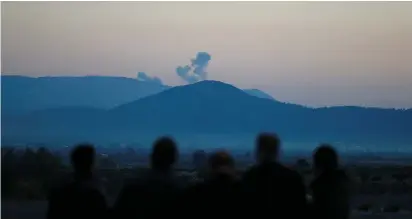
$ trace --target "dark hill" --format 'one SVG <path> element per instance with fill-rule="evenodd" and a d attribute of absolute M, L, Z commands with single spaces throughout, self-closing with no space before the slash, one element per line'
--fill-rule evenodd
<path fill-rule="evenodd" d="M 67 77 L 43 77 L 35 78 L 23 76 L 12 76 L 2 75 L 1 78 L 1 109 L 3 114 L 26 114 L 35 111 L 53 108 L 72 107 L 87 107 L 104 109 L 108 109 L 155 94 L 171 87 L 150 81 L 141 81 L 131 78 L 103 76 Z M 271 97 L 263 92 L 256 89 L 244 90 L 251 95 L 262 97 L 264 96 Z"/>
<path fill-rule="evenodd" d="M 38 112 L 22 117 L 8 117 L 3 120 L 4 135 L 17 133 L 22 134 L 35 132 L 44 136 L 53 134 L 54 136 L 75 135 L 115 138 L 119 135 L 133 136 L 139 133 L 178 133 L 193 134 L 198 133 L 237 134 L 241 135 L 254 133 L 262 131 L 273 131 L 279 133 L 283 138 L 304 141 L 308 139 L 318 141 L 353 141 L 380 142 L 405 142 L 412 143 L 412 110 L 400 110 L 354 107 L 336 107 L 315 109 L 292 104 L 288 104 L 263 98 L 254 97 L 231 85 L 215 81 L 203 81 L 190 85 L 174 87 L 164 91 L 114 108 L 106 111 L 87 108 L 58 109 Z"/>
<path fill-rule="evenodd" d="M 127 124 L 127 127 L 140 128 L 148 128 L 170 130 L 176 130 L 215 133 L 244 132 L 258 131 L 277 128 L 278 124 L 267 122 L 270 121 L 279 121 L 283 119 L 290 113 L 299 112 L 302 114 L 312 111 L 301 106 L 279 103 L 266 99 L 258 98 L 249 95 L 243 91 L 231 85 L 215 81 L 203 81 L 194 84 L 183 86 L 175 87 L 163 92 L 123 105 L 112 110 L 110 118 L 118 118 L 119 124 Z"/>

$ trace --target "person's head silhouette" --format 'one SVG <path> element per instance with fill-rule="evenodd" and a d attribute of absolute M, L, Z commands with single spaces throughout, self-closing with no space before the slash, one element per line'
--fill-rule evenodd
<path fill-rule="evenodd" d="M 333 147 L 331 145 L 327 144 L 321 144 L 315 151 L 313 155 L 313 158 L 314 168 L 317 173 L 336 169 L 337 169 L 339 164 L 338 163 L 338 157 L 337 153 Z"/>
<path fill-rule="evenodd" d="M 176 144 L 173 139 L 172 139 L 168 137 L 161 137 L 154 142 L 151 157 L 151 165 L 154 170 L 163 171 L 169 171 L 177 160 L 178 153 Z"/>
<path fill-rule="evenodd" d="M 235 171 L 235 162 L 233 158 L 228 152 L 224 151 L 219 151 L 210 155 L 208 160 L 208 164 L 211 175 L 214 176 L 222 174 L 229 175 L 233 175 Z"/>
<path fill-rule="evenodd" d="M 91 177 L 93 168 L 94 167 L 95 157 L 95 150 L 93 145 L 89 144 L 81 144 L 76 146 L 73 150 L 71 154 L 71 162 L 75 172 L 76 177 L 79 178 L 87 178 Z"/>
<path fill-rule="evenodd" d="M 276 134 L 272 133 L 262 133 L 260 134 L 259 134 L 256 140 L 256 153 L 258 162 L 263 163 L 276 161 L 279 155 L 280 144 L 280 140 L 279 138 Z"/>

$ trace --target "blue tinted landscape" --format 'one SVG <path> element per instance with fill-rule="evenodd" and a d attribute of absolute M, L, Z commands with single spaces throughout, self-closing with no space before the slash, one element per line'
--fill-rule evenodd
<path fill-rule="evenodd" d="M 365 219 L 412 219 L 412 4 L 405 2 L 86 2 L 1 2 L 1 173 L 2 219 L 60 219 L 71 214 L 84 215 L 84 210 L 96 213 L 88 218 L 121 218 L 137 212 L 137 218 L 159 218 L 158 213 L 177 213 L 178 217 L 197 217 L 228 212 L 236 219 L 245 212 L 276 214 L 311 214 L 316 218 Z M 203 215 L 188 214 L 191 208 Z M 88 193 L 93 201 L 82 197 Z M 129 188 L 129 183 L 136 180 L 136 184 Z"/>
<path fill-rule="evenodd" d="M 311 108 L 300 105 L 280 102 L 262 91 L 255 89 L 240 89 L 226 83 L 206 80 L 187 85 L 172 87 L 150 81 L 146 81 L 130 78 L 93 76 L 85 77 L 47 77 L 35 78 L 20 76 L 2 76 L 2 141 L 15 144 L 36 143 L 49 143 L 72 144 L 79 141 L 90 141 L 105 144 L 112 142 L 149 144 L 151 140 L 160 135 L 171 135 L 182 141 L 182 147 L 190 147 L 190 142 L 198 138 L 197 144 L 205 144 L 201 147 L 226 147 L 240 149 L 249 149 L 250 145 L 244 145 L 245 141 L 252 142 L 255 135 L 262 131 L 276 132 L 287 142 L 293 143 L 290 149 L 300 150 L 314 149 L 306 143 L 334 142 L 340 145 L 340 150 L 351 151 L 365 151 L 410 152 L 410 145 L 412 141 L 412 109 L 388 109 L 357 107 L 333 107 Z"/>

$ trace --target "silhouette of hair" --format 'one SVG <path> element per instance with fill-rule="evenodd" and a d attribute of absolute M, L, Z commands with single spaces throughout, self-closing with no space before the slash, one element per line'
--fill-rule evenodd
<path fill-rule="evenodd" d="M 274 133 L 262 133 L 260 134 L 259 134 L 256 141 L 257 151 L 260 157 L 264 159 L 271 159 L 275 158 L 278 154 L 279 153 L 280 141 L 279 137 Z"/>
<path fill-rule="evenodd" d="M 91 172 L 93 166 L 95 161 L 95 150 L 93 145 L 89 144 L 80 144 L 75 147 L 71 153 L 71 162 L 75 172 L 82 173 L 86 173 Z"/>
<path fill-rule="evenodd" d="M 210 155 L 208 162 L 209 166 L 212 170 L 214 170 L 218 168 L 227 166 L 228 167 L 234 167 L 235 163 L 234 159 L 233 158 L 228 152 L 224 151 L 219 151 Z"/>
<path fill-rule="evenodd" d="M 151 162 L 152 168 L 160 170 L 167 170 L 171 168 L 171 167 L 175 162 L 177 158 L 177 148 L 176 144 L 172 138 L 168 137 L 161 137 L 154 142 L 151 157 Z"/>
<path fill-rule="evenodd" d="M 315 168 L 322 170 L 329 170 L 336 169 L 338 166 L 338 157 L 337 153 L 333 147 L 331 145 L 327 144 L 321 144 L 315 151 L 313 156 L 314 164 Z"/>

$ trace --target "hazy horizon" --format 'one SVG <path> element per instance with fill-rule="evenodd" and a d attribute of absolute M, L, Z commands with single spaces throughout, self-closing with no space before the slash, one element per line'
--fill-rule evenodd
<path fill-rule="evenodd" d="M 412 108 L 412 102 L 412 21 L 412 4 L 407 2 L 214 2 L 2 2 L 2 74 L 32 76 L 74 76 L 97 75 L 136 78 L 137 72 L 144 72 L 151 76 L 156 76 L 168 85 L 180 85 L 186 83 L 175 73 L 176 67 L 188 64 L 200 52 L 207 52 L 212 56 L 207 69 L 209 79 L 232 84 L 240 88 L 256 88 L 268 93 L 278 100 L 310 106 L 351 105 L 391 108 Z"/>

